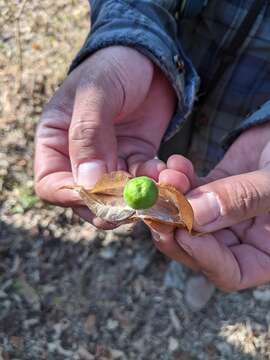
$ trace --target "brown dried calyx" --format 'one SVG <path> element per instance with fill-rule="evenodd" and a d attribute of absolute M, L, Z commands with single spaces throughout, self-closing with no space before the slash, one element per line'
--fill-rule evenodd
<path fill-rule="evenodd" d="M 191 233 L 193 225 L 193 211 L 190 204 L 180 192 L 171 186 L 160 184 L 156 184 L 159 190 L 159 196 L 157 201 L 153 207 L 143 210 L 134 210 L 125 203 L 123 196 L 123 191 L 126 184 L 131 178 L 129 174 L 123 171 L 117 171 L 106 174 L 98 181 L 94 188 L 88 189 L 81 186 L 67 186 L 66 188 L 76 190 L 90 211 L 100 218 L 116 225 L 142 220 L 148 225 L 155 227 L 162 225 L 171 225 L 176 227 L 185 228 Z"/>

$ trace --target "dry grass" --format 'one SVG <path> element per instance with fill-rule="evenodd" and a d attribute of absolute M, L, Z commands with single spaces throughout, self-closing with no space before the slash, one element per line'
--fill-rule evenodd
<path fill-rule="evenodd" d="M 69 65 L 82 43 L 87 33 L 89 25 L 88 8 L 86 1 L 81 4 L 77 2 L 60 0 L 54 2 L 50 0 L 38 1 L 6 1 L 0 0 L 0 24 L 1 30 L 0 47 L 1 51 L 0 62 L 1 94 L 1 124 L 15 120 L 29 120 L 29 115 L 35 120 L 42 110 L 43 105 L 53 93 L 65 75 Z"/>

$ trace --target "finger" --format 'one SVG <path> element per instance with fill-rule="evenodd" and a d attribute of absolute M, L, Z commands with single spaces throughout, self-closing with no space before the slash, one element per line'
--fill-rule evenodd
<path fill-rule="evenodd" d="M 215 237 L 217 241 L 222 243 L 224 246 L 229 247 L 236 245 L 238 245 L 241 243 L 237 235 L 230 229 L 223 229 L 216 232 L 215 233 Z"/>
<path fill-rule="evenodd" d="M 86 187 L 93 187 L 99 178 L 106 172 L 116 170 L 117 166 L 117 146 L 116 137 L 114 132 L 113 119 L 117 116 L 121 109 L 123 102 L 123 90 L 119 88 L 115 87 L 115 82 L 108 81 L 105 76 L 100 75 L 92 79 L 89 76 L 80 83 L 77 89 L 76 94 L 72 119 L 69 131 L 69 151 L 74 179 L 77 183 Z M 114 96 L 110 95 L 114 92 Z"/>
<path fill-rule="evenodd" d="M 144 142 L 139 142 L 135 145 L 134 150 L 135 153 L 133 153 L 127 157 L 126 161 L 128 166 L 129 173 L 134 176 L 139 176 L 143 175 L 155 178 L 157 173 L 158 172 L 160 167 L 162 168 L 163 166 L 163 162 L 159 160 L 157 161 L 153 158 L 154 156 L 154 152 L 152 148 L 150 152 L 149 149 L 142 149 L 139 144 Z M 140 151 L 142 152 L 138 152 L 138 149 L 142 150 Z"/>
<path fill-rule="evenodd" d="M 190 160 L 181 155 L 171 155 L 167 161 L 167 168 L 170 169 L 175 170 L 182 173 L 186 175 L 189 180 L 190 183 L 192 188 L 196 186 L 200 185 L 200 180 L 197 176 L 195 172 L 192 164 Z"/>
<path fill-rule="evenodd" d="M 229 177 L 214 181 L 203 186 L 199 187 L 188 194 L 188 199 L 193 209 L 195 218 L 195 229 L 202 232 L 211 232 L 231 226 L 245 220 L 268 212 L 270 208 L 270 172 L 266 169 L 258 171 Z"/>
<path fill-rule="evenodd" d="M 159 183 L 173 186 L 177 189 L 183 193 L 185 193 L 190 190 L 191 186 L 191 184 L 188 178 L 185 174 L 178 171 L 169 169 L 165 169 L 160 173 L 159 178 Z"/>
<path fill-rule="evenodd" d="M 38 196 L 47 202 L 57 205 L 65 207 L 69 207 L 82 205 L 83 203 L 79 195 L 76 191 L 65 189 L 62 188 L 69 185 L 71 186 L 74 185 L 73 177 L 71 172 L 65 171 L 60 171 L 52 173 L 40 178 L 36 176 L 35 185 L 35 190 Z M 59 161 L 60 156 L 56 156 L 56 161 Z"/>
<path fill-rule="evenodd" d="M 159 175 L 165 168 L 166 170 L 166 164 L 162 161 L 158 159 L 151 159 L 147 161 L 139 164 L 137 168 L 136 175 L 137 176 L 147 176 L 155 180 L 156 181 L 158 181 Z"/>
<path fill-rule="evenodd" d="M 202 272 L 217 286 L 222 289 L 228 291 L 235 290 L 241 281 L 242 273 L 237 260 L 232 252 L 226 245 L 216 239 L 213 235 L 195 236 L 190 236 L 186 230 L 177 230 L 175 237 L 177 242 L 199 267 Z"/>
<path fill-rule="evenodd" d="M 173 186 L 182 192 L 185 193 L 189 191 L 196 185 L 199 183 L 199 179 L 196 175 L 194 171 L 192 163 L 184 157 L 180 155 L 172 155 L 167 162 L 167 169 L 161 172 L 159 176 L 159 182 L 165 184 L 171 185 Z"/>
<path fill-rule="evenodd" d="M 270 258 L 269 253 L 264 252 L 257 248 L 249 244 L 240 244 L 242 245 L 235 246 L 231 248 L 232 252 L 237 260 L 239 267 L 241 270 L 241 277 L 235 287 L 238 290 L 252 287 L 260 285 L 269 282 L 270 276 Z"/>
<path fill-rule="evenodd" d="M 198 267 L 196 263 L 193 258 L 188 255 L 179 245 L 175 240 L 174 230 L 168 228 L 166 232 L 162 233 L 154 231 L 156 230 L 150 229 L 151 233 L 154 240 L 154 243 L 158 250 L 164 254 L 169 257 L 169 258 L 182 263 L 193 270 L 196 271 L 198 270 Z"/>
<path fill-rule="evenodd" d="M 57 92 L 44 111 L 37 127 L 35 143 L 35 159 L 34 163 L 35 183 L 35 189 L 37 194 L 46 201 L 63 206 L 77 206 L 82 203 L 79 196 L 76 192 L 69 190 L 64 190 L 63 186 L 74 184 L 68 152 L 68 130 L 71 117 L 71 109 L 73 102 L 72 97 L 68 95 L 69 91 L 64 87 Z"/>

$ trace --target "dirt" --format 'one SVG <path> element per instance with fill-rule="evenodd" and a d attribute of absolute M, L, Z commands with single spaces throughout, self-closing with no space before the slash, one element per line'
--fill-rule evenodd
<path fill-rule="evenodd" d="M 0 0 L 0 85 L 0 274 L 0 360 L 56 360 L 60 359 L 83 360 L 96 359 L 161 360 L 270 359 L 270 285 L 233 294 L 226 294 L 216 291 L 206 307 L 197 312 L 191 310 L 185 300 L 186 283 L 191 274 L 187 269 L 181 269 L 174 288 L 167 286 L 169 260 L 155 250 L 147 229 L 140 224 L 134 228 L 124 227 L 114 231 L 98 231 L 74 215 L 70 209 L 64 209 L 43 203 L 34 195 L 32 162 L 34 147 L 33 143 L 35 127 L 43 107 L 65 77 L 69 64 L 81 45 L 89 28 L 88 3 L 68 0 L 18 1 Z"/>

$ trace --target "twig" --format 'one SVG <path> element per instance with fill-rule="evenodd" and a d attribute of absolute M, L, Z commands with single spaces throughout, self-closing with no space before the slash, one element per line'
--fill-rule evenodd
<path fill-rule="evenodd" d="M 15 35 L 17 47 L 18 62 L 19 74 L 20 80 L 22 75 L 23 69 L 22 50 L 22 49 L 20 33 L 20 23 L 19 19 L 16 18 L 15 23 Z"/>
<path fill-rule="evenodd" d="M 15 19 L 15 24 L 16 26 L 15 31 L 15 35 L 17 47 L 17 50 L 19 62 L 19 86 L 20 87 L 22 81 L 23 65 L 23 59 L 22 48 L 21 39 L 20 20 L 22 15 L 26 4 L 28 0 L 23 0 L 23 2 L 22 2 L 17 15 Z"/>
<path fill-rule="evenodd" d="M 26 4 L 28 0 L 23 0 L 22 4 L 21 5 L 18 13 L 16 17 L 17 19 L 21 19 L 20 18 L 24 10 Z"/>

